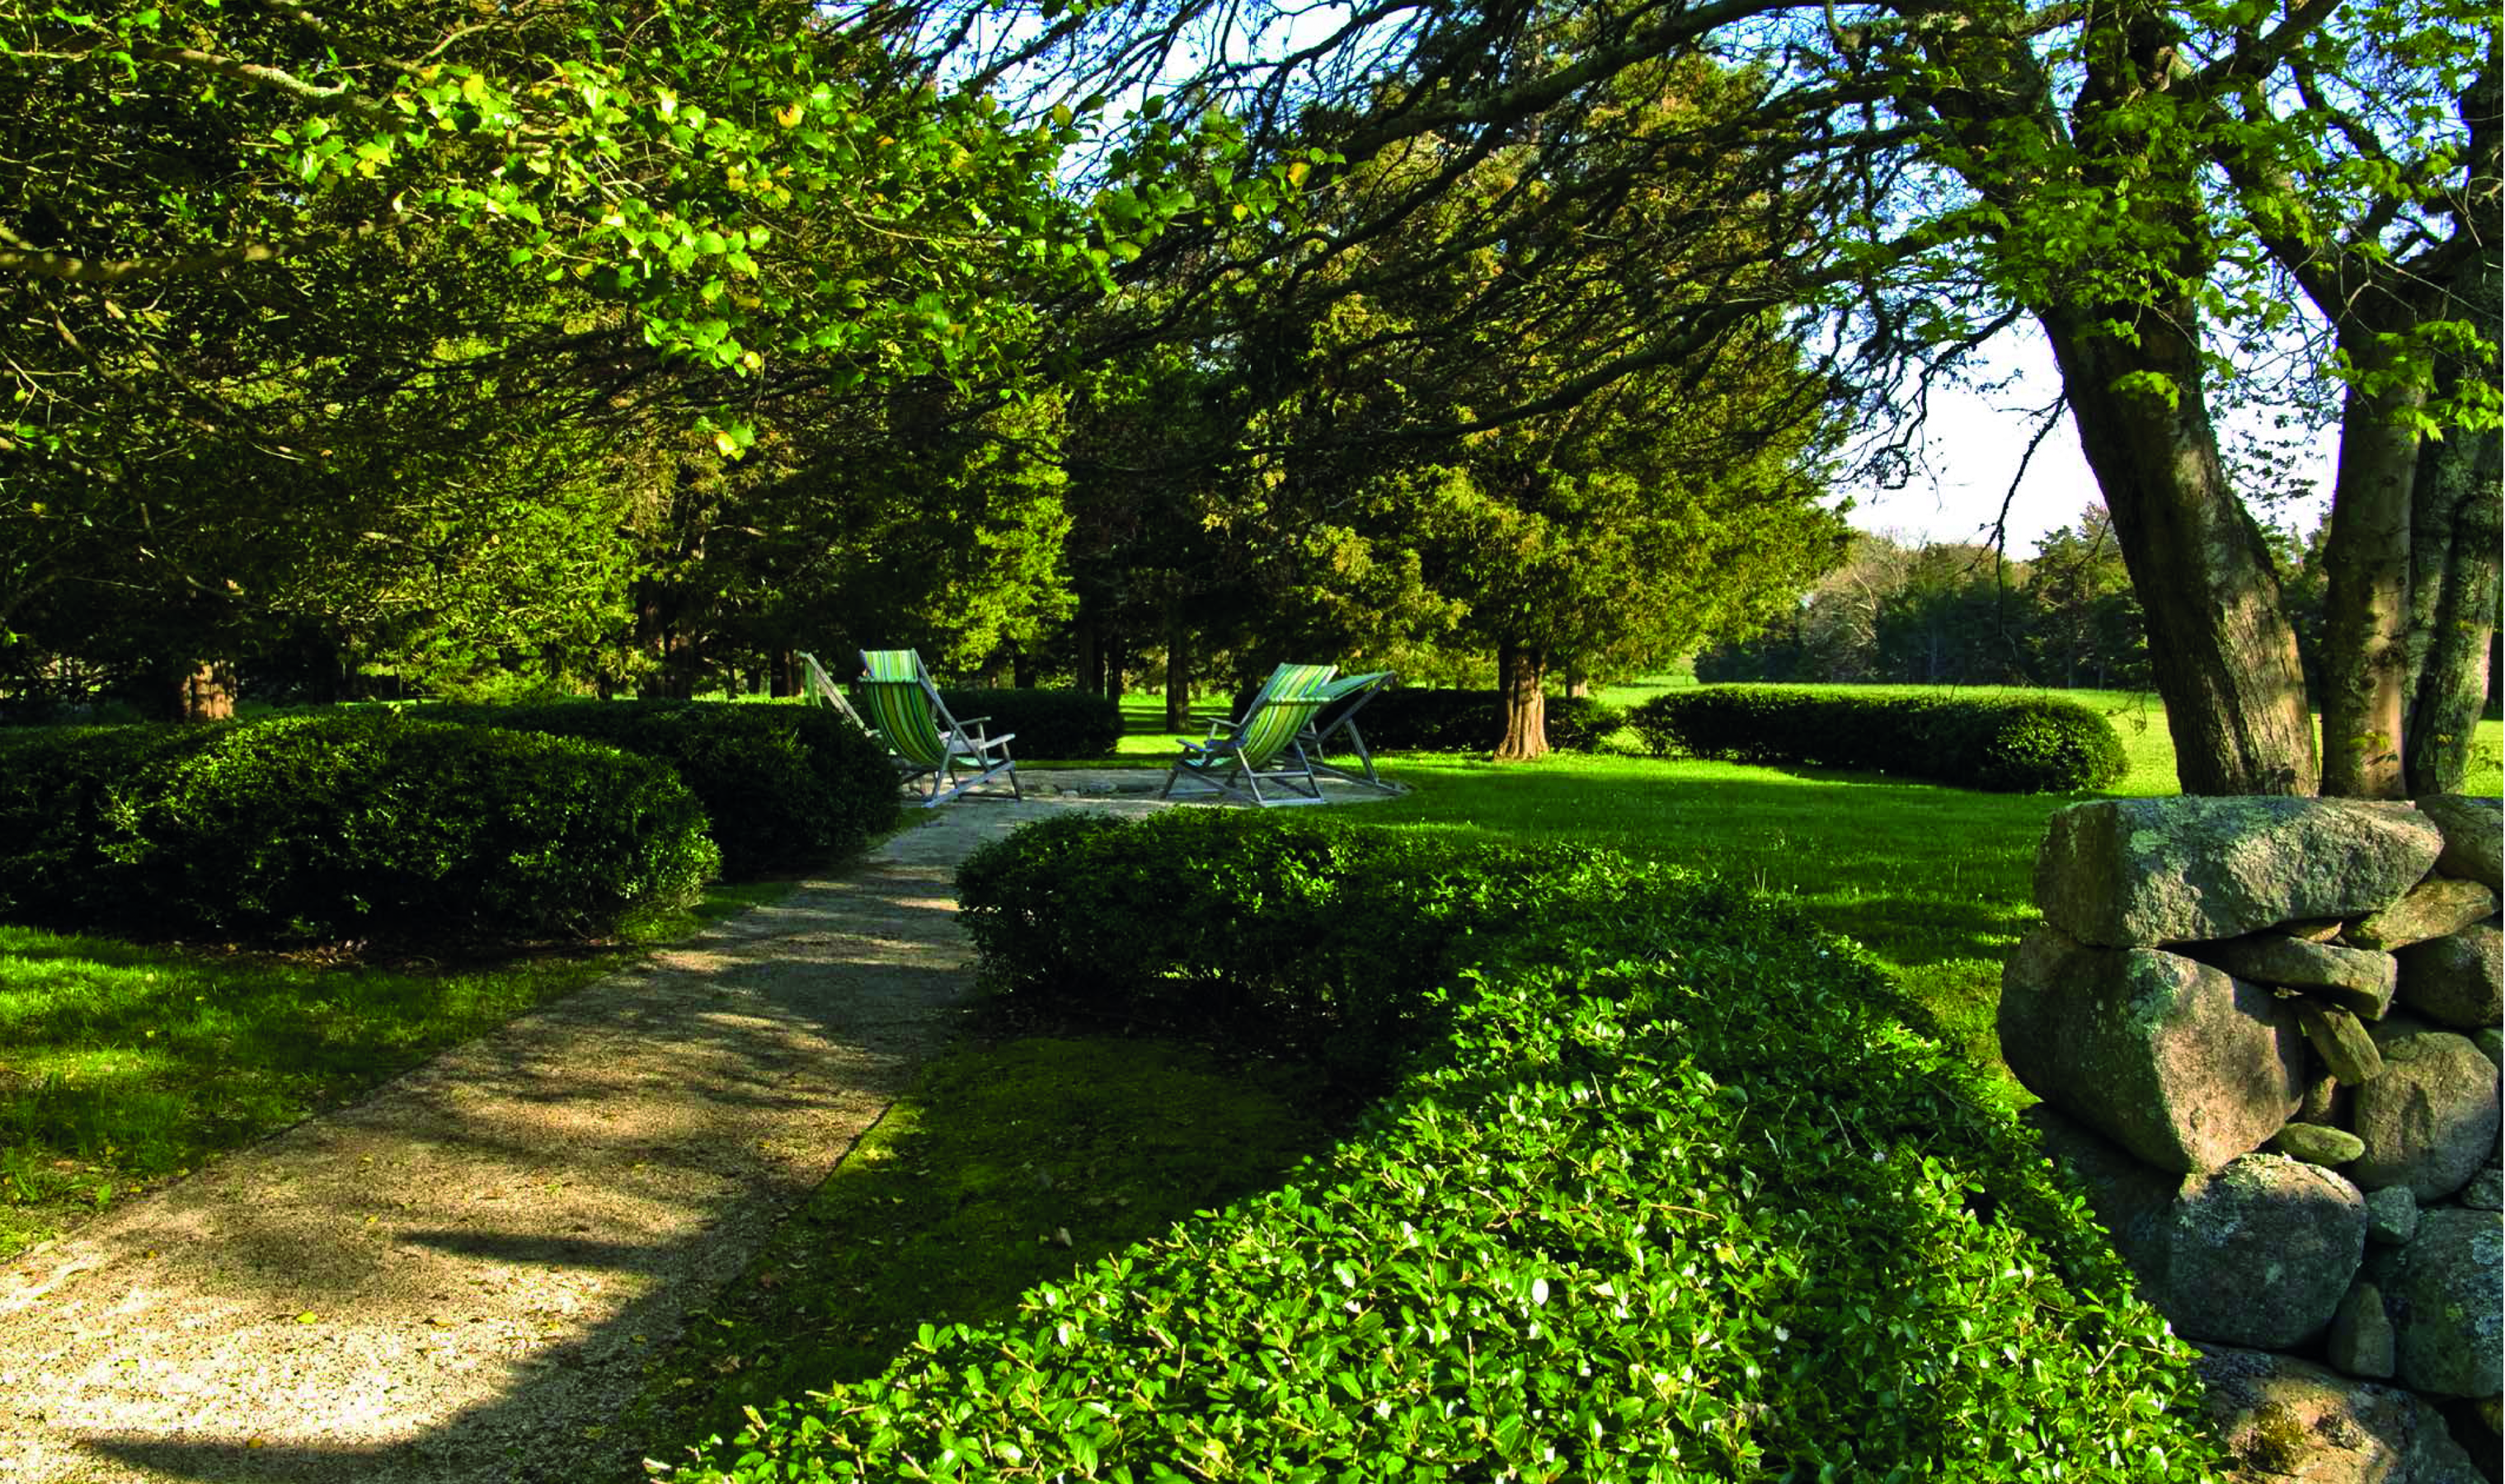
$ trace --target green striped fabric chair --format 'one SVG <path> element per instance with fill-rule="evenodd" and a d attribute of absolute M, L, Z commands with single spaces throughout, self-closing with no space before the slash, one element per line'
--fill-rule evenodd
<path fill-rule="evenodd" d="M 1233 798 L 1261 807 L 1324 802 L 1314 767 L 1300 740 L 1328 699 L 1325 692 L 1335 668 L 1328 665 L 1282 665 L 1276 670 L 1239 721 L 1217 721 L 1204 742 L 1183 744 L 1185 755 L 1173 765 L 1159 797 L 1176 797 L 1178 785 L 1186 787 L 1182 797 Z"/>
<path fill-rule="evenodd" d="M 1387 793 L 1398 793 L 1397 788 L 1378 778 L 1368 747 L 1356 724 L 1356 716 L 1371 698 L 1397 679 L 1394 672 L 1384 671 L 1338 678 L 1325 687 L 1326 711 L 1319 713 L 1299 740 L 1317 774 Z M 1326 756 L 1344 735 L 1346 748 L 1356 754 L 1358 770 L 1353 771 L 1327 762 Z"/>
<path fill-rule="evenodd" d="M 1023 797 L 1006 745 L 1015 733 L 986 737 L 981 717 L 962 724 L 952 717 L 915 651 L 865 651 L 861 652 L 864 670 L 855 689 L 873 730 L 889 747 L 902 783 L 914 792 L 923 807 L 935 807 L 994 778 L 1006 775 L 1015 797 Z"/>

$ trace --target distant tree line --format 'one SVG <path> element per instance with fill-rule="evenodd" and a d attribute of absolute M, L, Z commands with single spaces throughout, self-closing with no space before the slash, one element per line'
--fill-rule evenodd
<path fill-rule="evenodd" d="M 2092 503 L 2077 521 L 2043 536 L 2031 557 L 2011 558 L 1983 544 L 1905 542 L 1884 534 L 1857 533 L 1843 562 L 1803 594 L 1789 612 L 1753 637 L 1700 654 L 1695 668 L 1702 681 L 2034 686 L 2065 689 L 2150 689 L 2153 683 L 2145 625 L 2103 506 Z M 2267 532 L 2309 680 L 2319 674 L 2324 659 L 2326 530 L 2319 526 L 2309 536 L 2284 527 Z M 2497 698 L 2491 682 L 2487 710 L 2495 715 Z"/>

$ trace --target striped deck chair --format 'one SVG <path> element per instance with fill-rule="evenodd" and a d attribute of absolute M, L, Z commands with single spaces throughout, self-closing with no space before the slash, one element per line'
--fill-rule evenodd
<path fill-rule="evenodd" d="M 952 717 L 915 651 L 865 651 L 861 652 L 864 669 L 856 690 L 875 733 L 887 743 L 902 783 L 913 791 L 923 807 L 935 807 L 998 776 L 1006 775 L 1015 797 L 1023 798 L 1013 762 L 1006 750 L 1014 733 L 989 738 L 983 731 L 984 717 L 962 724 Z M 927 778 L 930 782 L 926 793 L 920 781 Z"/>
<path fill-rule="evenodd" d="M 830 705 L 864 733 L 874 734 L 814 654 L 807 652 L 795 652 L 796 658 L 802 663 L 802 693 L 810 703 Z"/>
<path fill-rule="evenodd" d="M 1263 704 L 1274 689 L 1285 683 L 1299 684 L 1326 684 L 1335 669 L 1331 666 L 1281 662 L 1243 706 L 1247 715 Z M 1192 724 L 1205 726 L 1217 724 L 1233 724 L 1235 718 L 1226 714 L 1193 713 L 1187 718 Z"/>
<path fill-rule="evenodd" d="M 1174 763 L 1159 797 L 1175 797 L 1177 784 L 1188 784 L 1187 797 L 1201 794 L 1246 801 L 1259 807 L 1324 802 L 1313 766 L 1299 740 L 1327 700 L 1324 693 L 1334 667 L 1281 665 L 1240 720 L 1214 723 L 1207 741 L 1183 744 L 1184 756 Z"/>
<path fill-rule="evenodd" d="M 1397 788 L 1378 778 L 1369 750 L 1356 724 L 1356 716 L 1370 699 L 1397 679 L 1391 671 L 1342 677 L 1325 686 L 1326 710 L 1318 714 L 1299 740 L 1317 773 L 1386 793 L 1398 793 Z M 1356 753 L 1358 768 L 1356 772 L 1327 762 L 1326 755 L 1344 733 L 1347 747 Z"/>

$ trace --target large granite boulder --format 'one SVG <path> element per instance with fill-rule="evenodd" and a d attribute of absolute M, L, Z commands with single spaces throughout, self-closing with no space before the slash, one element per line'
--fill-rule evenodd
<path fill-rule="evenodd" d="M 2468 1039 L 2399 1018 L 2380 1027 L 2376 1040 L 2383 1061 L 2382 1075 L 2357 1088 L 2351 1110 L 2352 1130 L 2365 1145 L 2365 1151 L 2346 1168 L 2349 1178 L 2367 1189 L 2405 1184 L 2422 1205 L 2457 1192 L 2487 1159 L 2497 1138 L 2499 1071 Z"/>
<path fill-rule="evenodd" d="M 2395 993 L 2398 965 L 2389 953 L 2312 942 L 2281 934 L 2263 933 L 2214 943 L 2187 945 L 2184 951 L 2240 978 L 2307 992 L 2310 998 L 2333 1005 L 2369 1019 L 2380 1019 L 2386 1013 Z"/>
<path fill-rule="evenodd" d="M 2004 970 L 1997 1026 L 2003 1057 L 2019 1079 L 2038 1096 L 2158 1168 L 2177 1174 L 2215 1169 L 2272 1138 L 2297 1109 L 2303 1089 L 2303 1042 L 2291 1006 L 2263 988 L 2179 955 L 2149 949 L 2112 950 L 2084 945 L 2055 928 L 2039 928 L 2027 936 Z"/>
<path fill-rule="evenodd" d="M 2324 1331 L 2358 1273 L 2366 1247 L 2367 1212 L 2362 1193 L 2336 1173 L 2280 1155 L 2253 1154 L 2238 1158 L 2213 1175 L 2185 1178 L 2162 1232 L 2162 1287 L 2153 1300 L 2180 1333 L 2191 1338 L 2265 1348 L 2292 1348 Z"/>
<path fill-rule="evenodd" d="M 2417 800 L 2417 808 L 2441 829 L 2446 843 L 2436 866 L 2447 874 L 2479 882 L 2492 891 L 2505 893 L 2505 799 L 2457 795 L 2432 795 Z"/>
<path fill-rule="evenodd" d="M 2364 916 L 2395 902 L 2424 876 L 2445 846 L 2436 824 L 2407 804 L 2345 799 L 2178 796 L 2087 802 L 2054 813 L 2035 868 L 2035 898 L 2048 922 L 2085 942 L 2112 948 L 2234 937 L 2293 920 Z"/>
<path fill-rule="evenodd" d="M 2404 1007 L 2448 1026 L 2473 1031 L 2497 1025 L 2505 1013 L 2505 936 L 2493 920 L 2472 924 L 2447 936 L 2415 944 L 2399 952 L 2398 1001 Z"/>
<path fill-rule="evenodd" d="M 2399 1380 L 2413 1390 L 2435 1396 L 2478 1398 L 2499 1394 L 2505 1350 L 2505 1214 L 2449 1207 L 2422 1212 L 2415 1238 L 2403 1246 L 2376 1249 L 2366 1267 L 2367 1277 L 2382 1290 L 2393 1323 Z"/>
<path fill-rule="evenodd" d="M 2436 1407 L 2398 1388 L 2350 1380 L 2305 1360 L 2243 1349 L 2204 1345 L 2196 1367 L 2205 1386 L 2204 1407 L 2239 1479 L 2271 1484 L 2485 1484 L 2475 1463 L 2453 1439 Z"/>

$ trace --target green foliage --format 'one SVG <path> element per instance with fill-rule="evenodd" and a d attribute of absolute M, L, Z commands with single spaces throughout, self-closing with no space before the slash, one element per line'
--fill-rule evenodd
<path fill-rule="evenodd" d="M 581 738 L 666 763 L 703 805 L 726 876 L 743 880 L 777 870 L 818 865 L 858 850 L 870 838 L 895 827 L 899 814 L 897 775 L 883 749 L 831 709 L 669 700 L 585 701 L 502 708 L 429 708 L 425 717 L 516 731 Z"/>
<path fill-rule="evenodd" d="M 609 936 L 632 910 L 691 902 L 719 863 L 699 803 L 665 766 L 587 742 L 408 721 L 385 710 L 203 727 L 76 729 L 10 737 L 0 758 L 0 914 L 40 925 L 261 943 L 361 939 L 430 947 Z"/>
<path fill-rule="evenodd" d="M 1310 931 L 1323 908 L 1441 957 L 1409 1022 L 1421 1035 L 1401 1084 L 1334 1154 L 1282 1186 L 1104 1259 L 1072 1283 L 1037 1287 L 1007 1322 L 927 1327 L 885 1376 L 772 1407 L 684 1479 L 1179 1479 L 1194 1477 L 1590 1480 L 1865 1477 L 2191 1479 L 2208 1476 L 2189 1351 L 2139 1302 L 2100 1233 L 2010 1117 L 1979 1100 L 1968 1072 L 1904 1024 L 1893 993 L 1849 946 L 1763 901 L 1600 853 L 1461 850 L 1311 822 L 1185 818 L 1056 830 L 1030 871 L 991 861 L 980 909 L 1024 922 L 1016 940 L 984 943 L 991 973 L 1017 982 L 1033 942 L 1055 977 L 1068 919 L 1139 919 L 1102 932 L 1103 970 L 1128 982 L 1281 979 L 1271 917 Z M 1153 900 L 1103 894 L 1093 874 L 1070 874 L 1074 850 L 1167 883 Z M 1469 884 L 1494 870 L 1539 900 L 1511 910 Z M 1167 920 L 1223 916 L 1231 933 L 1179 940 Z M 1289 872 L 1211 870 L 1236 847 Z M 1333 947 L 1315 985 L 1325 998 L 1344 956 Z"/>
<path fill-rule="evenodd" d="M 1110 696 L 1061 690 L 942 687 L 940 692 L 950 711 L 962 724 L 988 717 L 986 730 L 992 737 L 1014 732 L 1013 753 L 1021 758 L 1086 759 L 1112 756 L 1124 731 L 1120 702 Z"/>
<path fill-rule="evenodd" d="M 2100 789 L 2121 779 L 2129 766 L 2119 739 L 2103 717 L 2074 703 L 2057 700 L 1894 694 L 1864 696 L 1766 688 L 1717 686 L 1665 693 L 1634 707 L 1629 720 L 1652 756 L 1685 756 L 1752 763 L 1802 763 L 1881 771 L 1995 792 L 2068 793 Z"/>
<path fill-rule="evenodd" d="M 2148 685 L 2150 672 L 2142 610 L 2134 598 L 2109 516 L 2101 505 L 2090 505 L 2076 528 L 2061 527 L 2042 538 L 2029 560 L 2003 560 L 1992 548 L 1957 542 L 1905 546 L 1879 534 L 1855 534 L 1843 566 L 1810 587 L 1786 618 L 1754 637 L 1701 655 L 1697 671 L 1705 681 L 2009 685 L 2127 689 Z"/>
<path fill-rule="evenodd" d="M 1570 891 L 1576 852 L 1565 848 L 1470 850 L 1421 838 L 1287 829 L 1264 813 L 1178 811 L 1131 825 L 1090 814 L 1046 821 L 975 852 L 958 871 L 963 922 L 983 957 L 987 987 L 1015 1004 L 1035 1001 L 1062 1013 L 1168 1033 L 1220 1035 L 1228 1043 L 1321 1058 L 1353 1076 L 1381 1076 L 1392 1056 L 1423 1038 L 1429 989 L 1454 972 L 1446 949 L 1473 935 L 1519 923 Z"/>

